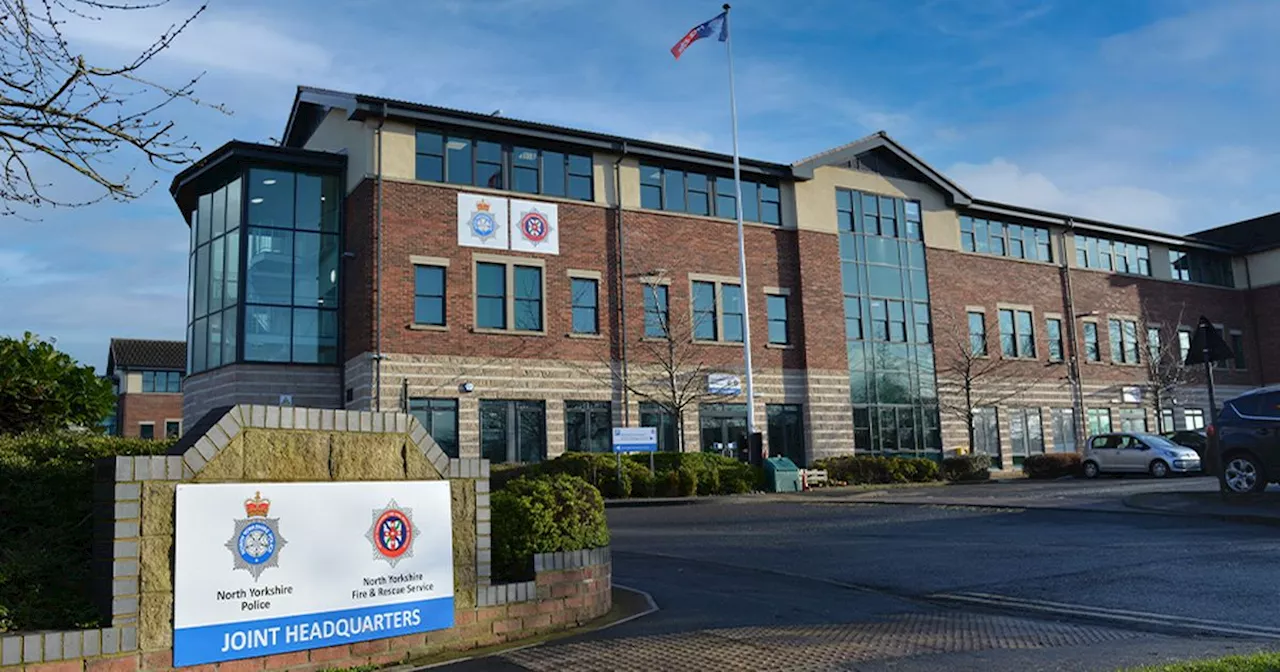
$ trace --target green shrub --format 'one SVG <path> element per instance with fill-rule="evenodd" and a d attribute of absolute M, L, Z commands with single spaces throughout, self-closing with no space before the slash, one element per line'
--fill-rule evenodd
<path fill-rule="evenodd" d="M 700 496 L 707 496 L 716 494 L 720 494 L 721 483 L 720 472 L 718 469 L 707 469 L 698 473 L 697 494 Z"/>
<path fill-rule="evenodd" d="M 667 471 L 665 472 L 660 472 L 656 479 L 656 494 L 660 497 L 675 497 L 680 496 L 680 472 L 676 471 Z"/>
<path fill-rule="evenodd" d="M 984 453 L 945 458 L 942 467 L 943 476 L 947 481 L 956 482 L 983 481 L 990 478 L 990 457 Z"/>
<path fill-rule="evenodd" d="M 655 496 L 656 492 L 656 477 L 646 469 L 631 477 L 632 488 L 631 489 L 631 496 L 639 498 L 647 498 Z"/>
<path fill-rule="evenodd" d="M 616 469 L 599 474 L 599 490 L 606 499 L 625 499 L 632 496 L 632 480 L 630 474 L 625 470 L 620 473 Z"/>
<path fill-rule="evenodd" d="M 101 626 L 100 616 L 91 601 L 93 476 L 95 459 L 122 455 L 163 454 L 173 442 L 109 437 L 86 433 L 55 433 L 0 436 L 0 632 L 15 630 L 65 629 Z"/>
<path fill-rule="evenodd" d="M 1033 479 L 1050 479 L 1078 475 L 1081 470 L 1082 461 L 1080 455 L 1076 453 L 1053 453 L 1047 454 L 1030 455 L 1024 459 L 1022 468 L 1025 475 Z"/>
<path fill-rule="evenodd" d="M 519 478 L 508 483 L 504 489 L 493 493 L 491 500 L 492 525 L 493 575 L 495 581 L 523 581 L 533 579 L 533 554 L 604 547 L 610 541 L 604 513 L 603 499 L 598 491 L 584 479 L 566 474 Z"/>
<path fill-rule="evenodd" d="M 813 467 L 826 470 L 830 480 L 853 484 L 879 484 L 925 482 L 937 480 L 939 471 L 937 463 L 927 458 L 911 458 L 855 455 L 827 458 L 816 461 Z"/>
<path fill-rule="evenodd" d="M 698 477 L 697 472 L 691 468 L 683 467 L 678 472 L 678 490 L 676 496 L 685 497 L 691 497 L 697 495 Z"/>

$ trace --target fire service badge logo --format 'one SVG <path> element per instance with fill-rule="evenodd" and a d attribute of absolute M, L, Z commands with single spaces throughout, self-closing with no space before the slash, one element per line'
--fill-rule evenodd
<path fill-rule="evenodd" d="M 234 533 L 225 546 L 232 552 L 234 569 L 244 570 L 250 573 L 256 581 L 266 568 L 277 567 L 280 550 L 288 543 L 279 533 L 279 518 L 269 518 L 270 500 L 262 498 L 260 492 L 256 492 L 254 498 L 245 500 L 244 505 L 247 518 L 234 520 Z"/>
<path fill-rule="evenodd" d="M 520 223 L 521 231 L 525 238 L 535 245 L 539 244 L 545 241 L 550 232 L 550 225 L 546 216 L 536 210 L 532 210 L 522 216 Z"/>
<path fill-rule="evenodd" d="M 375 559 L 385 559 L 393 568 L 401 559 L 413 556 L 412 549 L 419 531 L 412 521 L 412 509 L 400 507 L 393 498 L 385 509 L 375 509 L 372 513 L 372 524 L 366 536 L 372 543 Z"/>

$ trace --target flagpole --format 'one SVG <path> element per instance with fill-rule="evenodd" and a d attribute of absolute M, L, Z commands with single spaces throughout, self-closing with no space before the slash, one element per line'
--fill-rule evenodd
<path fill-rule="evenodd" d="M 740 281 L 743 303 L 743 339 L 745 382 L 747 401 L 747 419 L 748 443 L 755 434 L 755 424 L 754 407 L 755 399 L 753 382 L 749 301 L 745 252 L 741 174 L 738 141 L 738 131 L 733 73 L 732 42 L 732 32 L 729 28 L 729 15 L 730 5 L 726 3 L 722 6 L 725 13 L 726 46 L 728 55 L 729 83 L 732 129 L 733 168 L 734 174 Z"/>

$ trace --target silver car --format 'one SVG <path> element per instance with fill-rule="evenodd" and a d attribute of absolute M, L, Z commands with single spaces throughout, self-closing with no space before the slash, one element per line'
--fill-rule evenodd
<path fill-rule="evenodd" d="M 1193 449 L 1178 445 L 1160 436 L 1142 433 L 1111 433 L 1091 436 L 1083 460 L 1082 468 L 1085 478 L 1095 478 L 1102 472 L 1127 473 L 1148 473 L 1154 477 L 1163 478 L 1172 473 L 1184 473 L 1199 472 L 1201 468 L 1200 457 Z"/>

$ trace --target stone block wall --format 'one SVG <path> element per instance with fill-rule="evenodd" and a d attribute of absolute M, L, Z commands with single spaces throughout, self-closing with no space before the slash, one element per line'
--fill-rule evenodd
<path fill-rule="evenodd" d="M 174 508 L 178 483 L 363 481 L 368 480 L 450 480 L 452 496 L 455 626 L 446 630 L 202 666 L 199 670 L 306 670 L 398 663 L 446 651 L 486 646 L 581 624 L 607 613 L 611 607 L 611 563 L 607 548 L 535 556 L 536 579 L 532 582 L 492 585 L 489 461 L 475 458 L 448 459 L 415 420 L 405 414 L 236 405 L 219 417 L 202 420 L 203 432 L 192 431 L 167 455 L 110 458 L 97 464 L 95 562 L 98 604 L 109 627 L 61 632 L 0 634 L 0 672 L 155 672 L 172 669 Z"/>

